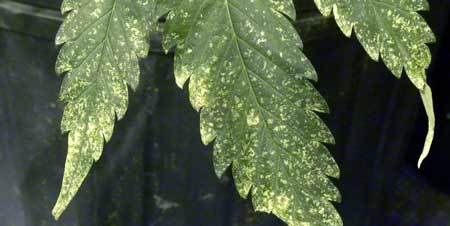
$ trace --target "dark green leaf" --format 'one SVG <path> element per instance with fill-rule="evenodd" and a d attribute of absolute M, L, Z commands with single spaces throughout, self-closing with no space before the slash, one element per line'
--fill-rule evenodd
<path fill-rule="evenodd" d="M 214 161 L 216 173 L 220 176 L 231 165 L 237 188 L 242 197 L 247 197 L 250 193 L 256 210 L 275 214 L 290 225 L 331 226 L 342 225 L 341 219 L 330 201 L 340 201 L 340 194 L 327 176 L 339 177 L 339 169 L 323 143 L 333 143 L 333 137 L 325 125 L 313 111 L 327 112 L 328 108 L 323 99 L 308 80 L 317 78 L 315 70 L 299 48 L 301 44 L 300 38 L 289 21 L 284 15 L 295 18 L 295 10 L 290 0 L 253 0 L 249 1 L 235 0 L 184 0 L 170 13 L 166 27 L 164 45 L 167 50 L 176 44 L 175 72 L 177 85 L 181 87 L 189 80 L 190 100 L 195 109 L 201 112 L 201 132 L 203 143 L 208 144 L 215 139 L 214 150 Z"/>

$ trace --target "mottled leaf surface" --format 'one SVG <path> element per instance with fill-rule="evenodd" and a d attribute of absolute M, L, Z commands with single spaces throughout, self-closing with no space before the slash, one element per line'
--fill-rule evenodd
<path fill-rule="evenodd" d="M 342 225 L 342 221 L 331 202 L 340 200 L 339 192 L 327 176 L 339 177 L 339 169 L 323 143 L 333 143 L 333 138 L 327 127 L 313 111 L 328 112 L 327 104 L 308 80 L 317 78 L 315 70 L 300 49 L 301 43 L 300 38 L 286 16 L 294 20 L 295 12 L 291 0 L 254 0 L 250 1 L 234 0 L 183 0 L 169 15 L 165 30 L 164 46 L 167 50 L 176 44 L 175 71 L 177 85 L 182 87 L 189 81 L 190 100 L 194 108 L 200 112 L 202 141 L 207 144 L 214 140 L 214 164 L 217 175 L 221 176 L 231 164 L 232 170 L 237 189 L 242 197 L 251 196 L 256 210 L 274 214 L 290 225 L 329 226 Z"/>
<path fill-rule="evenodd" d="M 56 68 L 58 73 L 67 72 L 61 88 L 60 98 L 67 103 L 64 113 L 61 126 L 63 132 L 68 132 L 68 151 L 61 191 L 53 211 L 55 218 L 60 216 L 76 193 L 94 162 L 100 158 L 104 143 L 111 139 L 115 120 L 123 117 L 126 111 L 128 102 L 128 86 L 134 89 L 138 86 L 139 74 L 138 58 L 146 56 L 149 50 L 148 37 L 150 26 L 148 19 L 154 9 L 151 0 L 65 0 L 61 7 L 62 12 L 68 14 L 57 35 L 56 44 L 64 44 L 58 57 Z"/>
<path fill-rule="evenodd" d="M 386 65 L 396 77 L 400 77 L 404 69 L 409 78 L 420 91 L 427 113 L 429 121 L 429 130 L 422 155 L 419 161 L 418 167 L 428 153 L 433 139 L 434 129 L 434 112 L 432 102 L 432 94 L 426 82 L 426 70 L 429 66 L 431 61 L 431 54 L 427 44 L 435 41 L 435 36 L 426 22 L 417 11 L 428 10 L 429 6 L 427 0 L 314 0 L 322 14 L 329 16 L 333 11 L 337 24 L 346 36 L 350 37 L 353 29 L 356 36 L 366 51 L 373 60 L 378 61 L 380 55 Z"/>

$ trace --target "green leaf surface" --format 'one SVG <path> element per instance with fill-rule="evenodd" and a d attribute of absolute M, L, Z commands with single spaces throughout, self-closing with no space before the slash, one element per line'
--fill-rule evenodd
<path fill-rule="evenodd" d="M 254 0 L 250 1 L 234 0 L 183 0 L 169 15 L 165 30 L 164 47 L 168 49 L 177 44 L 175 60 L 175 75 L 178 86 L 182 88 L 189 79 L 190 100 L 193 106 L 200 114 L 202 140 L 206 145 L 214 140 L 214 164 L 217 175 L 221 176 L 231 164 L 234 179 L 240 195 L 245 198 L 250 194 L 256 210 L 274 214 L 290 225 L 301 226 L 331 226 L 342 225 L 342 221 L 334 207 L 330 201 L 340 201 L 340 194 L 327 176 L 339 177 L 339 168 L 323 143 L 334 143 L 333 137 L 328 129 L 314 111 L 328 112 L 327 104 L 308 80 L 317 78 L 314 68 L 299 48 L 301 44 L 300 38 L 286 16 L 295 17 L 295 10 L 290 0 Z"/>
<path fill-rule="evenodd" d="M 61 7 L 62 12 L 68 14 L 57 35 L 56 44 L 64 44 L 57 59 L 56 71 L 61 74 L 67 72 L 62 85 L 60 96 L 61 100 L 67 103 L 64 113 L 61 126 L 63 132 L 68 132 L 68 151 L 61 191 L 53 211 L 54 218 L 59 218 L 78 190 L 89 171 L 94 161 L 99 160 L 105 142 L 109 141 L 112 135 L 115 119 L 121 119 L 126 112 L 128 101 L 128 84 L 133 90 L 137 87 L 139 79 L 139 69 L 138 58 L 147 56 L 149 50 L 148 37 L 150 26 L 148 19 L 154 9 L 152 1 L 148 0 L 65 0 Z"/>
<path fill-rule="evenodd" d="M 350 37 L 353 29 L 356 36 L 370 57 L 377 62 L 380 56 L 386 65 L 396 77 L 401 77 L 403 68 L 412 82 L 420 91 L 428 117 L 429 125 L 429 129 L 421 158 L 420 157 L 418 167 L 429 152 L 434 133 L 434 111 L 432 103 L 431 90 L 426 82 L 426 70 L 429 66 L 431 62 L 431 54 L 427 44 L 435 41 L 435 37 L 432 31 L 426 22 L 417 11 L 428 10 L 429 6 L 427 0 L 314 0 L 317 6 L 323 15 L 328 16 L 333 12 L 336 22 L 345 35 Z"/>

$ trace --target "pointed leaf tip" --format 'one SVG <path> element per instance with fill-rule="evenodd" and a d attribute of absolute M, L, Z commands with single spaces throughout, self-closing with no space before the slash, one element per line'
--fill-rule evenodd
<path fill-rule="evenodd" d="M 435 122 L 435 118 L 433 102 L 432 91 L 429 85 L 425 84 L 424 88 L 420 93 L 424 108 L 425 108 L 428 119 L 428 130 L 425 141 L 422 153 L 421 154 L 418 162 L 417 167 L 420 168 L 423 162 L 428 155 L 429 155 L 431 147 L 434 137 Z"/>

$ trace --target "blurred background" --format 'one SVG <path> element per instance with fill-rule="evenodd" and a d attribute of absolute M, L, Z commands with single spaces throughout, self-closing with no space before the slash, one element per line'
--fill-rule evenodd
<path fill-rule="evenodd" d="M 54 36 L 63 18 L 58 10 L 62 0 L 0 0 L 0 226 L 50 226 L 54 225 L 125 226 L 270 226 L 285 224 L 272 215 L 254 212 L 250 201 L 241 199 L 235 189 L 230 171 L 222 178 L 215 177 L 212 162 L 212 148 L 201 144 L 199 132 L 199 117 L 189 104 L 187 91 L 176 88 L 173 76 L 173 54 L 163 55 L 158 34 L 152 40 L 153 46 L 149 57 L 141 63 L 141 83 L 136 93 L 131 92 L 129 108 L 125 118 L 116 124 L 114 136 L 106 146 L 101 160 L 96 163 L 74 200 L 58 222 L 52 219 L 51 210 L 57 198 L 61 183 L 66 152 L 67 136 L 60 133 L 60 122 L 64 105 L 57 99 L 62 79 L 53 70 L 59 48 L 54 43 Z M 431 12 L 422 12 L 437 36 L 437 42 L 430 45 L 433 55 L 433 63 L 428 71 L 430 84 L 434 92 L 437 122 L 436 135 L 431 154 L 419 172 L 415 167 L 426 134 L 427 122 L 418 93 L 405 76 L 398 81 L 383 64 L 371 61 L 355 38 L 348 39 L 341 34 L 333 19 L 328 19 L 319 15 L 311 0 L 296 0 L 299 18 L 294 23 L 305 42 L 305 52 L 317 69 L 320 79 L 316 86 L 330 105 L 331 114 L 321 115 L 336 136 L 336 145 L 328 147 L 342 169 L 341 179 L 334 181 L 342 193 L 342 203 L 336 205 L 346 226 L 450 226 L 450 97 L 450 29 L 449 20 L 450 0 L 430 0 Z"/>

